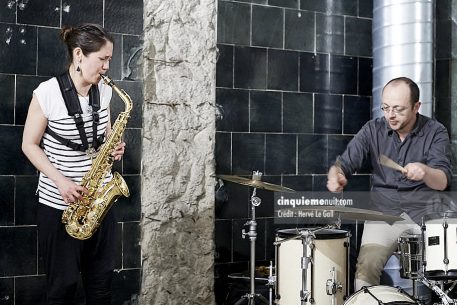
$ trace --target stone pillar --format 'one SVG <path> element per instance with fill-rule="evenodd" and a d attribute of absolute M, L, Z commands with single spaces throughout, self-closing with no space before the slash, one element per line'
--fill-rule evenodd
<path fill-rule="evenodd" d="M 217 0 L 145 0 L 144 5 L 144 85 L 142 185 L 142 247 L 143 265 L 140 304 L 214 304 L 214 239 L 214 218 L 215 158 L 214 154 L 215 138 L 215 89 Z"/>

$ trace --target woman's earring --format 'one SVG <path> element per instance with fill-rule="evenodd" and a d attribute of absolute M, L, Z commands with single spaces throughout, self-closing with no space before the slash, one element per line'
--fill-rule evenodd
<path fill-rule="evenodd" d="M 81 70 L 79 64 L 76 69 L 77 72 L 80 72 Z"/>

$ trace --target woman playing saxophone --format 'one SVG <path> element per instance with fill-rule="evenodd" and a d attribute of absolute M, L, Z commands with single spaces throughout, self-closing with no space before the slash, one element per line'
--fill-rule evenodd
<path fill-rule="evenodd" d="M 47 304 L 73 304 L 80 275 L 82 275 L 87 305 L 110 305 L 112 272 L 114 267 L 116 224 L 112 211 L 108 212 L 99 228 L 91 238 L 81 241 L 68 235 L 61 221 L 62 213 L 68 205 L 82 198 L 89 191 L 79 183 L 87 171 L 91 168 L 93 158 L 91 154 L 98 149 L 103 141 L 103 135 L 109 134 L 111 128 L 109 106 L 112 95 L 112 88 L 102 82 L 100 74 L 104 75 L 108 71 L 113 52 L 113 38 L 100 26 L 93 24 L 85 24 L 74 28 L 64 27 L 61 31 L 61 37 L 68 49 L 69 61 L 68 71 L 59 78 L 54 77 L 42 83 L 34 90 L 24 129 L 22 150 L 39 172 L 37 220 L 40 252 L 44 260 L 47 279 Z M 69 88 L 82 112 L 78 115 L 71 115 L 61 87 Z M 111 154 L 115 160 L 120 160 L 124 153 L 126 143 L 119 143 Z M 108 182 L 112 176 L 109 172 L 104 179 Z"/>

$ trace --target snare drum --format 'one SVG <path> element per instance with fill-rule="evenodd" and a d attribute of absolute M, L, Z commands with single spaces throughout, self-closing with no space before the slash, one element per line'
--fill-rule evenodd
<path fill-rule="evenodd" d="M 361 289 L 355 293 L 344 302 L 344 305 L 368 305 L 391 304 L 418 304 L 413 298 L 400 289 L 395 287 L 385 286 L 379 285 L 381 286 L 374 286 L 366 287 Z"/>
<path fill-rule="evenodd" d="M 457 278 L 457 256 L 454 254 L 457 253 L 457 213 L 451 212 L 446 212 L 444 213 L 437 213 L 424 216 L 423 221 L 425 248 L 425 276 L 428 278 L 437 280 L 442 279 Z"/>
<path fill-rule="evenodd" d="M 422 236 L 419 234 L 406 234 L 401 236 L 398 240 L 398 247 L 400 266 L 400 277 L 408 279 L 417 279 L 420 277 L 419 272 L 421 272 L 422 266 Z"/>
<path fill-rule="evenodd" d="M 279 230 L 276 235 L 276 241 L 286 240 L 276 246 L 276 304 L 281 305 L 301 305 L 301 292 L 303 283 L 302 270 L 302 260 L 304 256 L 304 251 L 303 242 L 306 246 L 307 256 L 311 257 L 311 263 L 308 264 L 306 289 L 310 292 L 306 304 L 331 305 L 341 305 L 346 297 L 348 289 L 348 260 L 349 242 L 350 234 L 346 231 L 342 230 L 326 229 L 318 231 L 314 233 L 315 237 L 311 245 L 306 245 L 305 238 L 301 238 L 287 240 L 286 239 L 299 235 L 305 230 L 313 230 L 311 229 L 288 229 L 284 230 Z"/>

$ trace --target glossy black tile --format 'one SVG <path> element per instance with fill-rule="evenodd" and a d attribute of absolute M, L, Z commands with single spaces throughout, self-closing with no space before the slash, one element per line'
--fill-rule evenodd
<path fill-rule="evenodd" d="M 43 304 L 45 304 L 46 300 L 45 288 L 46 286 L 46 277 L 43 275 L 37 275 L 39 276 L 17 277 L 15 283 L 15 304 L 18 305 Z"/>
<path fill-rule="evenodd" d="M 2 196 L 0 200 L 0 208 L 2 212 L 0 215 L 0 225 L 5 226 L 14 224 L 14 197 L 15 181 L 13 176 L 0 176 L 0 191 L 2 192 Z"/>
<path fill-rule="evenodd" d="M 0 74 L 0 82 L 3 86 L 0 86 L 0 95 L 2 98 L 0 102 L 0 105 L 2 109 L 2 112 L 0 112 L 0 124 L 14 124 L 14 102 L 15 80 L 15 75 Z"/>
<path fill-rule="evenodd" d="M 317 133 L 333 133 L 342 134 L 342 96 L 338 95 L 332 95 L 316 94 L 315 97 L 314 125 L 314 131 Z"/>
<path fill-rule="evenodd" d="M 252 8 L 252 45 L 255 46 L 271 47 L 276 48 L 283 48 L 283 32 L 284 14 L 284 10 L 279 8 L 272 7 L 258 6 L 254 5 Z"/>
<path fill-rule="evenodd" d="M 0 0 L 0 7 L 2 8 L 0 11 L 0 22 L 10 23 L 14 23 L 16 22 L 16 18 L 17 2 L 9 0 Z"/>
<path fill-rule="evenodd" d="M 329 15 L 344 15 L 357 16 L 357 6 L 358 0 L 335 0 L 331 1 L 313 0 L 300 0 L 300 9 L 304 10 L 315 11 L 325 13 Z"/>
<path fill-rule="evenodd" d="M 124 90 L 130 97 L 132 99 L 133 107 L 130 113 L 130 117 L 127 124 L 127 128 L 142 128 L 142 119 L 143 97 L 143 93 L 142 82 L 138 81 L 115 81 L 116 85 L 120 88 Z M 110 105 L 112 122 L 114 122 L 120 112 L 125 111 L 125 103 L 121 99 L 118 94 L 113 91 L 112 99 Z"/>
<path fill-rule="evenodd" d="M 327 15 L 321 14 L 316 14 L 316 48 L 317 52 L 324 52 L 334 54 L 344 54 L 344 16 Z"/>
<path fill-rule="evenodd" d="M 299 54 L 298 52 L 283 50 L 279 50 L 269 49 L 268 52 L 268 58 L 267 87 L 268 89 L 290 91 L 298 91 L 298 74 L 299 66 L 298 62 Z"/>
<path fill-rule="evenodd" d="M 62 25 L 65 26 L 65 25 L 74 26 L 84 23 L 94 23 L 102 25 L 103 23 L 103 0 L 84 1 L 84 2 L 76 0 L 65 0 L 62 4 Z"/>
<path fill-rule="evenodd" d="M 309 175 L 293 175 L 289 176 L 283 176 L 282 181 L 283 179 L 282 185 L 286 187 L 290 188 L 296 191 L 297 192 L 301 192 L 312 191 L 313 183 L 313 176 Z"/>
<path fill-rule="evenodd" d="M 218 44 L 218 58 L 216 68 L 216 87 L 226 87 L 233 88 L 233 74 L 234 60 L 233 62 L 234 47 L 229 45 Z"/>
<path fill-rule="evenodd" d="M 313 98 L 312 94 L 306 93 L 283 93 L 283 132 L 292 133 L 312 133 L 313 131 L 314 112 L 313 109 Z"/>
<path fill-rule="evenodd" d="M 371 101 L 368 97 L 348 96 L 344 96 L 344 106 L 343 134 L 354 134 L 358 132 L 361 128 L 371 117 Z"/>
<path fill-rule="evenodd" d="M 270 175 L 292 174 L 296 174 L 297 146 L 297 135 L 277 134 L 266 134 L 266 153 L 265 174 Z"/>
<path fill-rule="evenodd" d="M 14 204 L 15 212 L 15 225 L 36 225 L 36 209 L 38 202 L 38 196 L 36 195 L 36 191 L 38 183 L 38 176 L 37 175 L 33 176 L 17 176 L 15 180 L 15 206 Z"/>
<path fill-rule="evenodd" d="M 114 275 L 112 287 L 112 304 L 138 304 L 139 300 L 140 285 L 141 279 L 140 269 L 131 269 L 127 270 L 120 270 L 119 272 L 115 272 Z"/>
<path fill-rule="evenodd" d="M 452 113 L 453 113 L 452 109 L 453 105 L 451 97 L 436 97 L 435 100 L 435 119 L 436 119 L 446 127 L 448 131 L 451 135 L 451 138 L 454 134 L 454 131 L 452 127 Z"/>
<path fill-rule="evenodd" d="M 372 55 L 372 21 L 369 19 L 364 19 L 352 17 L 345 17 L 345 54 L 349 55 L 371 57 Z"/>
<path fill-rule="evenodd" d="M 46 81 L 50 77 L 30 76 L 16 75 L 16 94 L 15 117 L 15 123 L 18 125 L 24 125 L 27 116 L 28 110 L 33 94 L 33 90 L 35 90 L 41 82 Z"/>
<path fill-rule="evenodd" d="M 17 126 L 0 126 L 0 175 L 34 175 L 36 172 L 34 168 L 22 152 L 21 147 L 23 127 Z"/>
<path fill-rule="evenodd" d="M 358 16 L 363 17 L 369 18 L 373 18 L 373 1 L 369 0 L 370 1 L 358 1 Z"/>
<path fill-rule="evenodd" d="M 297 9 L 299 1 L 297 0 L 268 0 L 268 5 L 281 7 L 288 8 L 293 8 Z"/>
<path fill-rule="evenodd" d="M 108 74 L 112 79 L 117 81 L 122 80 L 122 71 L 123 67 L 122 60 L 122 56 L 123 52 L 122 48 L 123 42 L 123 36 L 120 34 L 112 34 L 114 41 L 114 46 L 112 60 L 111 58 Z"/>
<path fill-rule="evenodd" d="M 126 129 L 124 136 L 124 140 L 126 144 L 126 150 L 122 160 L 123 166 L 123 174 L 128 174 L 132 175 L 141 173 L 142 140 L 141 133 L 141 129 Z"/>
<path fill-rule="evenodd" d="M 281 107 L 282 109 L 281 100 L 281 93 L 277 92 L 267 91 L 250 91 L 250 105 L 249 109 L 250 113 L 250 132 L 281 132 L 282 127 L 281 124 Z"/>
<path fill-rule="evenodd" d="M 251 21 L 251 5 L 247 4 L 234 2 L 218 1 L 218 6 L 217 37 L 218 43 L 232 43 L 238 45 L 250 45 L 250 35 L 251 31 L 250 27 Z"/>
<path fill-rule="evenodd" d="M 51 28 L 38 28 L 38 64 L 37 71 L 38 75 L 51 76 L 56 76 L 62 73 L 67 70 L 68 64 L 68 52 L 66 46 L 60 38 L 60 30 Z"/>
<path fill-rule="evenodd" d="M 334 164 L 337 159 L 337 157 L 341 155 L 345 150 L 348 144 L 353 137 L 354 136 L 340 135 L 329 135 L 328 138 L 328 157 L 329 167 Z"/>
<path fill-rule="evenodd" d="M 329 74 L 330 68 L 329 55 L 325 54 L 301 53 L 300 56 L 300 92 L 329 92 L 330 88 L 330 79 Z"/>
<path fill-rule="evenodd" d="M 353 57 L 342 56 L 332 55 L 330 58 L 330 92 L 340 94 L 357 94 L 357 74 L 358 63 L 357 58 Z"/>
<path fill-rule="evenodd" d="M 284 45 L 285 49 L 290 49 L 306 51 L 310 52 L 314 52 L 315 46 L 315 14 L 311 12 L 302 11 L 294 10 L 285 10 L 285 14 L 284 37 L 285 42 Z"/>
<path fill-rule="evenodd" d="M 141 268 L 141 253 L 140 244 L 141 228 L 139 222 L 127 222 L 123 224 L 123 269 L 137 268 Z"/>
<path fill-rule="evenodd" d="M 15 276 L 36 274 L 37 270 L 37 244 L 36 227 L 32 226 L 33 227 L 0 227 L 0 238 L 3 242 L 0 263 L 0 276 Z"/>
<path fill-rule="evenodd" d="M 298 174 L 320 174 L 327 173 L 328 164 L 327 155 L 327 135 L 298 135 Z"/>
<path fill-rule="evenodd" d="M 451 91 L 452 83 L 451 85 L 452 77 L 451 73 L 452 67 L 452 60 L 448 59 L 443 60 L 435 60 L 435 79 L 434 84 L 435 88 L 434 92 L 437 97 L 451 97 Z"/>
<path fill-rule="evenodd" d="M 120 270 L 122 269 L 123 258 L 122 247 L 123 233 L 122 235 L 123 229 L 122 231 L 123 223 L 118 222 L 116 225 L 116 231 L 114 237 L 112 241 L 114 244 L 115 248 L 115 263 L 114 268 Z"/>
<path fill-rule="evenodd" d="M 230 262 L 232 259 L 232 220 L 215 220 L 215 262 L 217 263 Z"/>
<path fill-rule="evenodd" d="M 267 64 L 266 49 L 247 47 L 235 47 L 235 56 L 234 79 L 234 84 L 235 88 L 262 89 L 266 89 L 266 68 Z"/>
<path fill-rule="evenodd" d="M 232 174 L 237 175 L 251 175 L 254 170 L 264 172 L 264 162 L 265 140 L 264 134 L 247 133 L 232 133 Z"/>
<path fill-rule="evenodd" d="M 0 49 L 0 73 L 10 73 L 36 75 L 36 70 L 37 32 L 37 27 L 21 25 L 17 25 L 0 23 L 0 31 L 2 39 L 2 46 Z M 20 53 L 20 59 L 18 56 Z"/>
<path fill-rule="evenodd" d="M 45 26 L 60 27 L 60 18 L 61 4 L 60 0 L 50 0 L 48 1 L 22 1 L 18 3 L 17 18 L 17 22 L 23 24 L 29 24 Z"/>
<path fill-rule="evenodd" d="M 329 160 L 329 165 L 327 168 L 326 167 L 325 174 L 318 175 L 314 175 L 313 178 L 313 191 L 323 192 L 327 192 L 328 190 L 326 186 L 327 182 L 327 175 L 328 169 L 334 162 L 334 160 Z"/>
<path fill-rule="evenodd" d="M 110 32 L 121 33 L 126 34 L 141 35 L 143 32 L 143 1 L 137 0 L 114 0 L 105 2 L 104 20 L 105 28 Z"/>
<path fill-rule="evenodd" d="M 14 280 L 13 276 L 8 278 L 0 278 L 0 294 L 2 297 L 2 305 L 14 305 L 15 300 L 14 293 Z"/>
<path fill-rule="evenodd" d="M 249 94 L 248 90 L 216 88 L 216 101 L 218 113 L 216 117 L 216 131 L 224 131 L 249 132 Z"/>
<path fill-rule="evenodd" d="M 232 182 L 228 181 L 222 180 L 227 196 L 227 201 L 223 203 L 218 204 L 216 212 L 216 219 L 233 219 L 244 218 L 248 217 L 250 209 L 250 198 L 249 187 Z M 247 176 L 242 176 L 246 178 L 251 179 L 251 175 Z"/>
<path fill-rule="evenodd" d="M 123 71 L 122 80 L 142 81 L 142 55 L 143 53 L 142 40 L 139 36 L 129 35 L 123 35 Z"/>
<path fill-rule="evenodd" d="M 139 221 L 141 218 L 141 177 L 138 173 L 138 175 L 124 175 L 123 177 L 128 186 L 130 193 L 130 197 L 127 198 L 122 196 L 115 202 L 112 208 L 115 210 L 116 219 L 121 222 L 134 221 Z"/>
<path fill-rule="evenodd" d="M 365 96 L 372 96 L 372 79 L 373 71 L 372 73 L 373 65 L 373 60 L 369 58 L 359 58 L 358 83 L 359 90 L 358 91 L 358 95 Z"/>
<path fill-rule="evenodd" d="M 255 3 L 258 4 L 267 4 L 267 0 L 238 0 L 241 2 Z"/>
<path fill-rule="evenodd" d="M 436 52 L 435 57 L 438 59 L 445 59 L 451 57 L 452 44 L 449 43 L 449 41 L 452 41 L 453 32 L 455 31 L 455 24 L 453 21 L 445 19 L 440 19 L 435 22 L 436 23 L 435 40 L 436 47 L 435 48 Z"/>
<path fill-rule="evenodd" d="M 215 151 L 216 163 L 216 172 L 219 174 L 231 174 L 231 133 L 217 132 L 216 133 Z"/>

